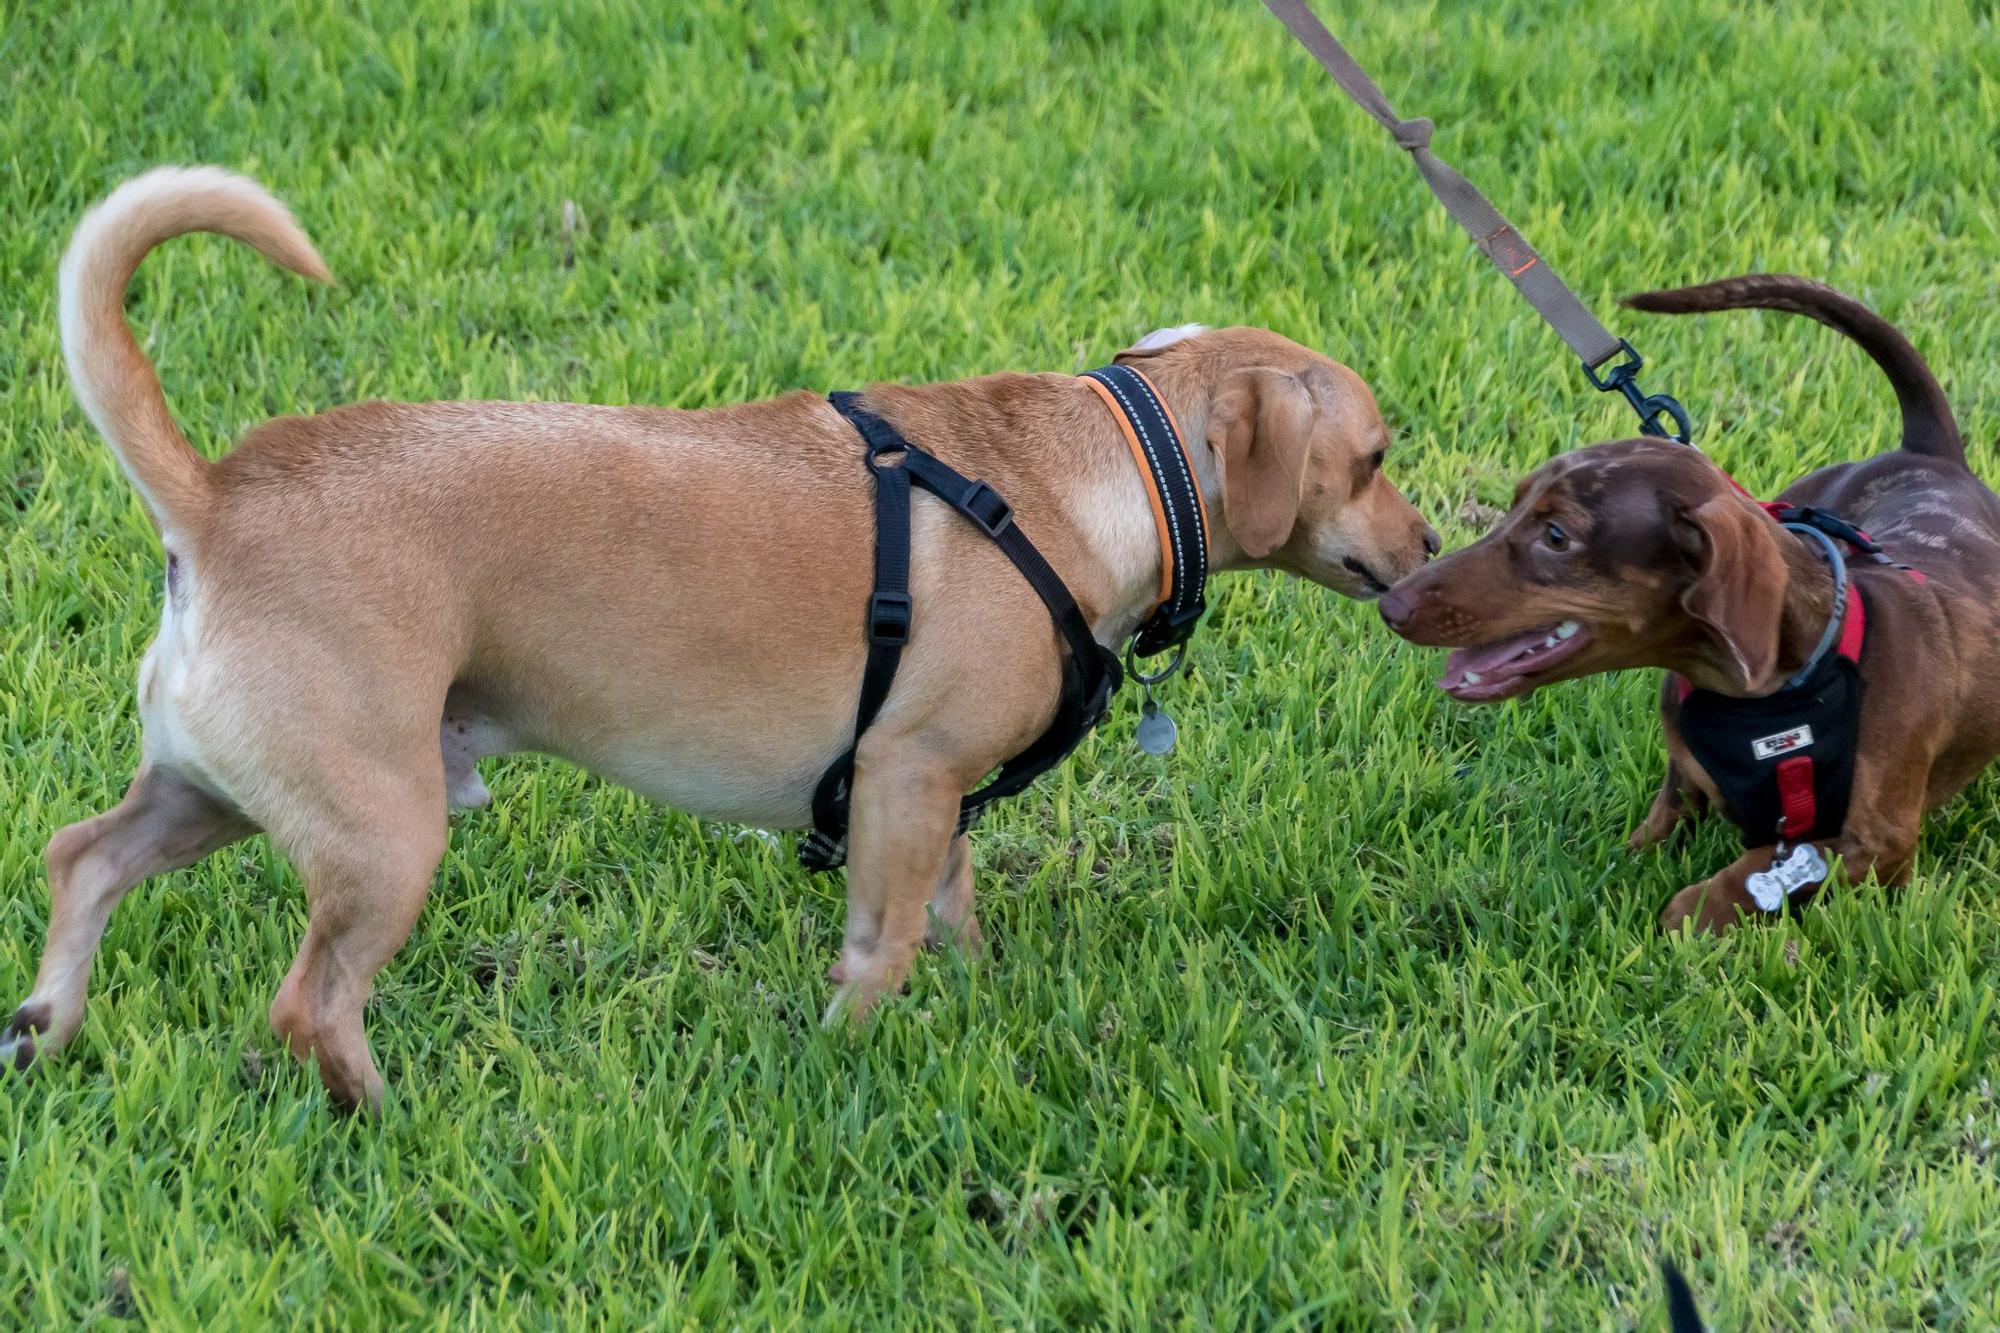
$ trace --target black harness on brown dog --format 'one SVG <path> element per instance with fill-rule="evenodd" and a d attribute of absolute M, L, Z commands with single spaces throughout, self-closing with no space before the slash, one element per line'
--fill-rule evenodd
<path fill-rule="evenodd" d="M 1818 543 L 1834 578 L 1834 600 L 1826 628 L 1808 661 L 1772 695 L 1745 698 L 1692 689 L 1684 678 L 1670 677 L 1680 704 L 1679 727 L 1684 742 L 1720 793 L 1724 813 L 1739 828 L 1745 848 L 1775 847 L 1771 869 L 1751 874 L 1744 887 L 1762 911 L 1778 912 L 1792 894 L 1822 882 L 1828 867 L 1814 844 L 1835 838 L 1843 828 L 1852 795 L 1864 685 L 1858 666 L 1866 635 L 1866 607 L 1848 569 L 1848 552 L 1900 570 L 1919 583 L 1926 580 L 1920 570 L 1892 561 L 1868 534 L 1837 515 L 1771 501 L 1761 506 L 1787 529 Z"/>
<path fill-rule="evenodd" d="M 1863 689 L 1858 663 L 1865 635 L 1865 606 L 1851 580 L 1840 542 L 1808 511 L 1786 511 L 1782 526 L 1818 542 L 1834 575 L 1834 601 L 1827 625 L 1811 657 L 1777 692 L 1759 697 L 1735 697 L 1693 688 L 1680 679 L 1680 731 L 1690 751 L 1720 792 L 1725 813 L 1739 828 L 1746 848 L 1832 837 L 1843 827 L 1851 793 Z"/>
<path fill-rule="evenodd" d="M 1124 674 L 1116 655 L 1098 643 L 1067 586 L 1015 520 L 1010 504 L 984 481 L 969 479 L 914 444 L 862 403 L 859 393 L 837 391 L 828 401 L 856 430 L 866 446 L 865 463 L 874 480 L 876 527 L 874 579 L 864 627 L 868 650 L 857 710 L 853 744 L 829 765 L 816 786 L 812 807 L 813 831 L 800 842 L 799 859 L 810 870 L 829 870 L 845 864 L 856 747 L 887 699 L 917 618 L 909 587 L 911 487 L 915 485 L 938 497 L 993 541 L 1040 597 L 1065 645 L 1060 698 L 1054 720 L 1028 749 L 1006 761 L 987 784 L 962 798 L 956 831 L 963 833 L 991 803 L 1022 790 L 1069 755 L 1104 717 Z M 1160 603 L 1136 632 L 1131 651 L 1141 657 L 1184 645 L 1203 611 L 1207 561 L 1206 519 L 1191 462 L 1170 412 L 1144 376 L 1127 366 L 1114 366 L 1090 372 L 1085 378 L 1113 409 L 1144 476 L 1161 533 L 1164 571 Z"/>

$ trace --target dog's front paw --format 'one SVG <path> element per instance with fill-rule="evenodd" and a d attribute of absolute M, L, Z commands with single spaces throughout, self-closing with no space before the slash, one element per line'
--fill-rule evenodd
<path fill-rule="evenodd" d="M 883 992 L 882 987 L 852 982 L 844 982 L 838 985 L 822 1016 L 821 1025 L 824 1030 L 834 1031 L 844 1028 L 857 1031 L 865 1027 Z"/>
<path fill-rule="evenodd" d="M 1744 914 L 1754 909 L 1754 902 L 1740 890 L 1733 890 L 1712 880 L 1684 888 L 1678 892 L 1659 916 L 1659 927 L 1665 933 L 1676 933 L 1684 923 L 1692 921 L 1697 932 L 1720 935 L 1739 925 Z"/>
<path fill-rule="evenodd" d="M 866 956 L 856 958 L 850 955 L 828 968 L 827 978 L 836 983 L 835 993 L 822 1016 L 822 1027 L 830 1030 L 845 1026 L 855 1030 L 862 1028 L 884 998 L 907 993 L 910 988 L 908 961 L 893 968 Z"/>
<path fill-rule="evenodd" d="M 50 1022 L 47 1013 L 37 1005 L 22 1005 L 0 1032 L 0 1067 L 24 1071 L 34 1062 L 37 1054 L 37 1037 L 49 1030 Z"/>

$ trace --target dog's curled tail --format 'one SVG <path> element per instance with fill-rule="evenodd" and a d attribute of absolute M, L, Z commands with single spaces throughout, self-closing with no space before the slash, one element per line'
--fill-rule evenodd
<path fill-rule="evenodd" d="M 1686 287 L 1645 292 L 1626 297 L 1622 304 L 1643 311 L 1680 314 L 1744 308 L 1764 308 L 1805 315 L 1839 331 L 1860 346 L 1887 375 L 1900 403 L 1903 426 L 1903 450 L 1964 465 L 1965 449 L 1950 404 L 1920 353 L 1897 328 L 1855 299 L 1823 283 L 1788 274 L 1752 274 Z"/>
<path fill-rule="evenodd" d="M 214 231 L 250 245 L 281 266 L 315 281 L 333 281 L 322 260 L 286 208 L 254 181 L 215 167 L 164 167 L 128 180 L 83 217 L 60 268 L 59 301 L 63 348 L 79 403 L 111 445 L 163 535 L 196 525 L 210 506 L 209 464 L 191 447 L 171 416 L 153 366 L 133 336 L 122 312 L 126 289 L 142 258 L 163 241 L 191 231 Z"/>

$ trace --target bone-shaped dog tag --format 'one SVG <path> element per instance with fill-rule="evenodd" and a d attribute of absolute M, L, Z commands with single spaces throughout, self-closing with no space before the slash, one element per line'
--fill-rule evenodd
<path fill-rule="evenodd" d="M 1761 910 L 1773 913 L 1778 912 L 1792 894 L 1823 881 L 1828 873 L 1828 866 L 1816 845 L 1806 841 L 1786 850 L 1781 844 L 1770 868 L 1750 875 L 1745 882 L 1746 889 Z"/>
<path fill-rule="evenodd" d="M 1141 751 L 1153 755 L 1164 755 L 1174 747 L 1177 736 L 1176 724 L 1152 699 L 1149 694 L 1142 705 L 1142 715 L 1136 728 L 1136 741 Z"/>

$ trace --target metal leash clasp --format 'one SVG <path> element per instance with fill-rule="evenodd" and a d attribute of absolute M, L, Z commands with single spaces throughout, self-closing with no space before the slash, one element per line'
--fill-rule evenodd
<path fill-rule="evenodd" d="M 1691 420 L 1686 410 L 1678 400 L 1667 394 L 1644 394 L 1637 382 L 1637 374 L 1644 364 L 1643 359 L 1627 340 L 1621 338 L 1618 343 L 1624 357 L 1601 377 L 1589 362 L 1583 362 L 1584 372 L 1593 386 L 1603 392 L 1619 392 L 1624 396 L 1640 419 L 1640 433 L 1691 444 Z M 1672 431 L 1661 426 L 1661 417 L 1669 418 L 1675 427 Z"/>

